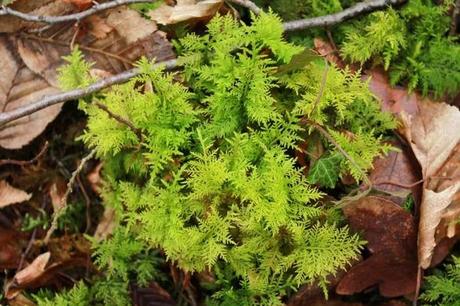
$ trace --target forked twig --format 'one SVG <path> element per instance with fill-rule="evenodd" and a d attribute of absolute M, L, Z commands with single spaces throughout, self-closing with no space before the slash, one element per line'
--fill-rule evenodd
<path fill-rule="evenodd" d="M 34 15 L 21 12 L 10 8 L 6 6 L 2 6 L 0 10 L 0 16 L 14 16 L 23 20 L 33 22 L 37 22 L 50 24 L 54 24 L 66 22 L 71 21 L 80 21 L 85 18 L 102 11 L 117 7 L 123 5 L 139 3 L 145 3 L 154 2 L 157 0 L 115 0 L 101 4 L 97 4 L 93 6 L 87 10 L 77 13 L 68 15 L 60 16 L 52 16 Z"/>
<path fill-rule="evenodd" d="M 50 228 L 49 228 L 43 241 L 44 244 L 48 244 L 49 240 L 54 232 L 58 226 L 58 219 L 62 216 L 65 211 L 67 204 L 67 200 L 69 196 L 73 189 L 73 186 L 78 176 L 83 169 L 84 165 L 95 155 L 97 149 L 93 149 L 89 154 L 82 159 L 77 169 L 73 172 L 71 177 L 68 182 L 66 192 L 62 198 L 59 206 L 54 213 Z"/>

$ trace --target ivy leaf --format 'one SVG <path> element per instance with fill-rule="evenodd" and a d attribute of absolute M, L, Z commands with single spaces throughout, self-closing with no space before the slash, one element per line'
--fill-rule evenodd
<path fill-rule="evenodd" d="M 334 188 L 339 178 L 340 170 L 340 165 L 343 159 L 342 155 L 338 153 L 335 153 L 330 155 L 324 156 L 317 160 L 311 168 L 308 175 L 308 181 L 313 184 L 319 184 L 324 187 L 330 188 Z"/>

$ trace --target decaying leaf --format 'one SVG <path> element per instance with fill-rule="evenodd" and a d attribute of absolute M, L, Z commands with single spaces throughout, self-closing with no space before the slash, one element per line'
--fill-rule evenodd
<path fill-rule="evenodd" d="M 409 294 L 415 291 L 417 275 L 417 259 L 416 226 L 412 215 L 395 203 L 383 197 L 369 196 L 347 205 L 344 209 L 344 213 L 353 231 L 363 233 L 365 239 L 368 243 L 367 247 L 372 255 L 360 263 L 352 267 L 341 280 L 336 289 L 337 293 L 347 295 L 357 293 L 377 285 L 381 295 L 387 297 L 394 297 Z"/>
<path fill-rule="evenodd" d="M 403 133 L 410 144 L 415 155 L 422 168 L 424 183 L 423 195 L 420 210 L 419 238 L 419 265 L 425 269 L 430 266 L 434 248 L 436 244 L 435 235 L 438 225 L 460 189 L 460 177 L 451 176 L 458 174 L 459 154 L 458 146 L 460 142 L 460 112 L 456 107 L 443 103 L 437 103 L 426 101 L 418 102 L 418 113 L 411 115 L 402 113 L 402 118 L 404 125 Z"/>
<path fill-rule="evenodd" d="M 62 56 L 69 54 L 71 42 L 75 39 L 74 44 L 78 44 L 84 53 L 87 60 L 94 63 L 93 68 L 100 72 L 99 75 L 120 73 L 132 67 L 132 64 L 142 56 L 160 61 L 170 59 L 174 57 L 171 44 L 167 41 L 165 33 L 157 31 L 155 23 L 145 19 L 138 13 L 125 7 L 118 8 L 102 12 L 83 21 L 78 30 L 71 24 L 58 24 L 40 33 L 40 35 L 23 33 L 17 35 L 9 34 L 0 34 L 0 67 L 2 67 L 2 77 L 0 81 L 0 111 L 4 112 L 13 110 L 31 103 L 47 95 L 59 93 L 56 69 L 63 64 Z M 0 146 L 9 149 L 18 149 L 27 144 L 42 132 L 46 127 L 60 112 L 62 104 L 58 104 L 12 122 L 0 128 Z M 23 7 L 23 11 L 28 11 L 28 7 L 22 1 L 18 1 Z M 0 25 L 2 20 L 0 16 Z"/>
<path fill-rule="evenodd" d="M 1 180 L 0 183 L 0 208 L 2 208 L 12 204 L 19 203 L 26 201 L 30 199 L 32 195 L 27 193 L 24 191 L 13 187 L 3 180 Z"/>
<path fill-rule="evenodd" d="M 158 23 L 166 25 L 179 23 L 180 22 L 199 19 L 205 19 L 210 18 L 215 15 L 218 10 L 222 6 L 223 2 L 222 0 L 208 0 L 197 2 L 193 0 L 178 0 L 176 5 L 173 7 L 165 4 L 154 10 L 149 13 L 150 18 Z"/>
<path fill-rule="evenodd" d="M 22 270 L 16 273 L 14 279 L 19 285 L 30 282 L 37 278 L 41 276 L 45 270 L 46 265 L 47 265 L 51 255 L 49 251 L 38 256 L 32 263 Z"/>

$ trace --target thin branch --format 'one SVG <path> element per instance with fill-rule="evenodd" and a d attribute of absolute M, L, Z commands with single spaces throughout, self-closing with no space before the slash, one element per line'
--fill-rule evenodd
<path fill-rule="evenodd" d="M 54 232 L 58 226 L 58 219 L 62 216 L 65 211 L 66 206 L 68 197 L 72 191 L 76 180 L 78 176 L 83 169 L 84 165 L 95 155 L 96 151 L 94 148 L 88 155 L 81 160 L 81 162 L 77 168 L 72 174 L 71 178 L 68 182 L 66 191 L 64 195 L 61 200 L 60 204 L 56 211 L 54 212 L 52 222 L 43 241 L 45 245 L 48 244 L 49 240 Z"/>
<path fill-rule="evenodd" d="M 315 111 L 321 100 L 323 96 L 327 81 L 327 79 L 329 68 L 328 60 L 324 59 L 325 63 L 325 67 L 322 78 L 320 86 L 320 89 L 317 97 L 312 110 L 311 113 L 313 114 Z"/>
<path fill-rule="evenodd" d="M 44 145 L 40 151 L 33 159 L 25 161 L 19 160 L 4 159 L 0 160 L 0 166 L 7 165 L 11 165 L 24 166 L 32 164 L 43 156 L 47 150 L 49 145 L 48 141 L 46 141 Z"/>
<path fill-rule="evenodd" d="M 458 20 L 460 12 L 460 0 L 456 0 L 454 7 L 452 11 L 451 25 L 449 35 L 455 35 L 457 31 L 458 25 Z"/>
<path fill-rule="evenodd" d="M 87 10 L 77 13 L 68 15 L 60 16 L 51 16 L 33 15 L 14 10 L 8 7 L 4 6 L 0 9 L 0 16 L 13 16 L 17 17 L 26 21 L 53 24 L 61 23 L 71 21 L 80 21 L 83 19 L 96 13 L 123 5 L 138 3 L 147 3 L 157 1 L 155 0 L 114 0 L 109 2 L 101 4 L 97 4 L 93 6 Z"/>
<path fill-rule="evenodd" d="M 283 24 L 285 32 L 307 29 L 307 28 L 327 26 L 335 25 L 353 17 L 366 13 L 372 12 L 377 10 L 386 8 L 387 6 L 392 5 L 401 4 L 405 2 L 404 0 L 375 0 L 371 1 L 364 1 L 357 4 L 340 12 L 334 14 L 323 16 L 298 20 L 287 22 Z"/>
<path fill-rule="evenodd" d="M 125 125 L 135 133 L 141 142 L 142 142 L 143 137 L 142 135 L 142 131 L 138 128 L 136 128 L 132 122 L 127 119 L 122 117 L 122 116 L 116 114 L 109 110 L 109 108 L 105 105 L 99 102 L 94 102 L 93 104 L 108 114 L 110 118 L 111 118 L 119 122 L 124 125 Z"/>
<path fill-rule="evenodd" d="M 6 112 L 0 113 L 0 127 L 14 120 L 27 116 L 50 106 L 72 100 L 76 100 L 90 95 L 113 85 L 124 83 L 134 77 L 138 76 L 140 73 L 139 69 L 135 68 L 116 75 L 102 79 L 94 83 L 87 87 L 81 89 L 77 89 L 53 95 L 45 96 L 40 100 L 31 104 Z M 173 70 L 177 65 L 177 59 L 157 63 L 152 66 L 159 67 L 164 66 L 166 70 Z"/>
<path fill-rule="evenodd" d="M 259 15 L 262 11 L 263 10 L 256 5 L 256 4 L 249 0 L 227 0 L 227 1 L 241 6 L 247 8 L 251 11 L 256 15 Z"/>
<path fill-rule="evenodd" d="M 374 182 L 373 184 L 376 185 L 393 185 L 398 187 L 407 188 L 411 188 L 416 186 L 424 182 L 424 179 L 422 179 L 410 184 L 405 184 L 388 180 Z"/>

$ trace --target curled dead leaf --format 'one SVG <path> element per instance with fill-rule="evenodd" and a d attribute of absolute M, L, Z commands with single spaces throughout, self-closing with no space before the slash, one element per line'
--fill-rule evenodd
<path fill-rule="evenodd" d="M 45 268 L 49 261 L 51 255 L 50 251 L 42 254 L 35 258 L 33 262 L 21 271 L 17 272 L 14 278 L 16 282 L 20 285 L 31 282 L 35 279 L 41 276 L 45 270 Z"/>
<path fill-rule="evenodd" d="M 418 101 L 418 112 L 413 115 L 402 113 L 401 117 L 404 125 L 403 132 L 421 166 L 424 180 L 422 201 L 420 208 L 419 241 L 419 265 L 425 269 L 430 266 L 436 242 L 435 235 L 441 220 L 460 190 L 460 180 L 458 167 L 460 163 L 460 134 L 458 129 L 460 125 L 460 112 L 456 107 L 443 103 L 438 103 L 427 101 Z"/>
<path fill-rule="evenodd" d="M 27 193 L 24 191 L 13 187 L 3 180 L 1 180 L 0 183 L 0 208 L 2 208 L 12 204 L 19 203 L 26 201 L 30 199 L 32 195 Z"/>

